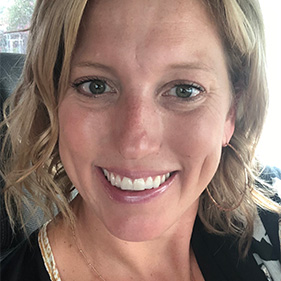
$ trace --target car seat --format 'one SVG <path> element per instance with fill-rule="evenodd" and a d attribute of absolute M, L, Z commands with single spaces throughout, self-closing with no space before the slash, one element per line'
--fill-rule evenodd
<path fill-rule="evenodd" d="M 25 55 L 21 54 L 4 53 L 0 53 L 0 114 L 0 118 L 2 122 L 3 114 L 2 110 L 3 108 L 3 104 L 6 99 L 12 92 L 16 86 L 20 78 L 22 71 L 25 59 Z M 5 209 L 2 191 L 5 185 L 3 179 L 0 174 L 0 239 L 0 258 L 2 258 L 21 241 L 24 239 L 24 235 L 21 229 L 16 227 L 14 234 L 13 232 Z M 0 147 L 2 147 L 2 143 L 3 139 L 0 137 Z M 5 159 L 0 159 L 1 162 Z"/>

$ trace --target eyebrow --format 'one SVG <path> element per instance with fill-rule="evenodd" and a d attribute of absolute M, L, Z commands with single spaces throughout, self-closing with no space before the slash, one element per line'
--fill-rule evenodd
<path fill-rule="evenodd" d="M 215 73 L 216 73 L 215 69 L 212 67 L 204 63 L 200 62 L 191 62 L 187 63 L 182 63 L 169 65 L 169 68 L 174 69 L 182 69 L 201 70 L 206 72 Z"/>
<path fill-rule="evenodd" d="M 182 63 L 178 63 L 172 64 L 167 67 L 168 69 L 191 70 L 199 70 L 211 73 L 216 73 L 215 69 L 209 65 L 206 64 L 202 62 L 190 62 L 186 63 L 184 62 Z M 82 67 L 99 69 L 105 71 L 109 72 L 116 75 L 116 71 L 112 67 L 99 63 L 88 61 L 84 61 L 86 62 L 82 62 L 72 65 L 75 67 L 83 68 Z"/>
<path fill-rule="evenodd" d="M 98 69 L 109 72 L 113 74 L 115 74 L 116 73 L 114 69 L 111 67 L 107 66 L 103 64 L 87 61 L 83 62 L 82 62 L 72 65 L 75 67 L 83 68 L 81 67 L 93 68 Z"/>

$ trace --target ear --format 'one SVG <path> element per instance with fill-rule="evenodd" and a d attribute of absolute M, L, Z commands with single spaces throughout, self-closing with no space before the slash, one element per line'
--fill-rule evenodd
<path fill-rule="evenodd" d="M 226 119 L 224 127 L 224 135 L 222 141 L 222 146 L 225 147 L 230 141 L 233 135 L 235 129 L 235 125 L 236 115 L 235 105 L 233 104 L 230 108 L 228 113 Z"/>

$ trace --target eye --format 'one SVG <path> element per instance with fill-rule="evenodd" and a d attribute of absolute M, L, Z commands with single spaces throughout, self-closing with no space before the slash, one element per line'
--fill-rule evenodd
<path fill-rule="evenodd" d="M 110 92 L 114 92 L 114 89 L 110 86 L 108 84 L 105 80 L 101 79 L 87 79 L 85 80 L 84 80 L 73 83 L 73 87 L 79 91 L 80 93 L 88 95 L 93 95 L 97 96 L 102 94 Z"/>
<path fill-rule="evenodd" d="M 186 84 L 182 83 L 184 84 L 180 84 L 176 85 L 169 90 L 166 94 L 171 96 L 175 96 L 183 99 L 195 97 L 201 93 L 205 91 L 206 90 L 202 87 L 194 83 Z"/>

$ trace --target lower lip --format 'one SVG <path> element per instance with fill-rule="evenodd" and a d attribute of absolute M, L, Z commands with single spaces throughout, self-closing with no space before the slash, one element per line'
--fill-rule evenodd
<path fill-rule="evenodd" d="M 177 173 L 175 172 L 162 184 L 157 188 L 150 189 L 142 191 L 126 191 L 122 190 L 119 188 L 112 185 L 111 184 L 105 177 L 101 168 L 96 167 L 96 169 L 97 175 L 103 186 L 108 196 L 113 200 L 122 203 L 132 204 L 141 203 L 146 203 L 159 196 L 163 194 L 170 186 L 174 180 Z"/>

